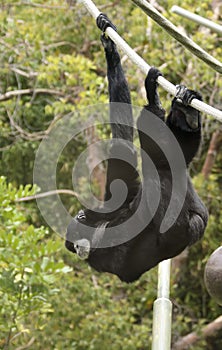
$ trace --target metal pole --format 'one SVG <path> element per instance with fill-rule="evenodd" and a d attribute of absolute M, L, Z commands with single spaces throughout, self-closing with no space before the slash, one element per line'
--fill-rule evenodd
<path fill-rule="evenodd" d="M 209 28 L 218 33 L 222 34 L 222 26 L 207 19 L 203 17 L 193 13 L 178 6 L 174 5 L 171 9 L 172 12 L 182 16 L 183 17 L 187 18 L 197 23 Z"/>
<path fill-rule="evenodd" d="M 171 335 L 172 313 L 172 303 L 169 298 L 170 290 L 170 275 L 171 259 L 163 261 L 159 264 L 158 269 L 158 287 L 157 298 L 154 303 L 153 314 L 153 325 L 152 350 L 170 350 L 171 346 Z"/>

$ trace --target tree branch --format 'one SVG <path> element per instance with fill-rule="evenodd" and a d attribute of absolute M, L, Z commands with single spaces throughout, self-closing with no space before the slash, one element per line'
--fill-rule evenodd
<path fill-rule="evenodd" d="M 217 155 L 222 145 L 222 129 L 218 129 L 220 130 L 215 131 L 212 136 L 207 154 L 202 170 L 202 174 L 204 175 L 205 179 L 208 179 L 214 165 L 216 158 Z"/>
<path fill-rule="evenodd" d="M 32 78 L 37 76 L 39 74 L 36 72 L 32 72 L 28 73 L 18 68 L 11 66 L 10 68 L 13 72 L 18 74 L 27 78 Z"/>
<path fill-rule="evenodd" d="M 41 198 L 42 198 L 54 195 L 61 194 L 66 194 L 77 197 L 78 199 L 78 195 L 75 191 L 64 189 L 57 189 L 59 190 L 54 190 L 45 192 L 31 196 L 19 198 L 14 201 L 17 202 L 22 202 L 34 200 Z"/>
<path fill-rule="evenodd" d="M 216 336 L 218 332 L 222 330 L 222 316 L 219 316 L 219 317 L 207 325 L 208 326 L 203 327 L 201 331 L 197 333 L 193 332 L 185 336 L 180 339 L 172 346 L 172 350 L 186 350 L 203 338 L 205 339 L 209 337 L 214 337 Z"/>
<path fill-rule="evenodd" d="M 42 88 L 38 88 L 40 89 L 23 89 L 19 90 L 9 91 L 4 94 L 1 94 L 0 97 L 0 102 L 8 100 L 22 95 L 39 94 L 47 94 L 60 96 L 64 97 L 66 95 L 62 92 L 57 90 Z"/>
<path fill-rule="evenodd" d="M 29 342 L 25 345 L 19 347 L 15 350 L 23 350 L 27 349 L 35 342 L 35 338 L 33 337 L 32 337 Z"/>
<path fill-rule="evenodd" d="M 0 44 L 11 50 L 13 50 L 16 55 L 19 55 L 19 51 L 11 46 L 11 45 L 7 43 L 2 39 L 0 39 Z"/>
<path fill-rule="evenodd" d="M 66 41 L 63 41 L 59 42 L 53 43 L 46 45 L 48 46 L 44 46 L 44 50 L 48 50 L 62 46 L 69 46 L 75 49 L 76 49 L 76 45 L 72 42 Z"/>
<path fill-rule="evenodd" d="M 10 3 L 6 5 L 10 7 L 19 6 L 27 6 L 31 7 L 47 9 L 54 10 L 60 10 L 62 9 L 67 10 L 67 6 L 54 6 L 46 5 L 35 3 L 28 1 L 20 1 L 22 2 Z"/>
<path fill-rule="evenodd" d="M 185 35 L 182 34 L 175 25 L 168 20 L 151 5 L 145 0 L 131 0 L 139 7 L 149 16 L 160 26 L 164 29 L 173 37 L 183 45 L 196 56 L 199 58 L 218 72 L 222 74 L 222 63 L 209 54 L 205 51 L 198 45 Z"/>
<path fill-rule="evenodd" d="M 21 128 L 14 120 L 12 116 L 12 114 L 11 116 L 8 110 L 7 111 L 8 117 L 10 121 L 11 126 L 18 132 L 21 136 L 22 137 L 27 140 L 41 140 L 47 133 L 51 125 L 51 123 L 49 127 L 46 131 L 34 133 L 30 133 Z"/>

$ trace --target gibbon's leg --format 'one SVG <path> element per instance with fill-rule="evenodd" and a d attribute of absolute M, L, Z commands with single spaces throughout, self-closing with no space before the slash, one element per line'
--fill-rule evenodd
<path fill-rule="evenodd" d="M 198 150 L 201 140 L 201 115 L 199 111 L 188 105 L 192 100 L 194 98 L 202 100 L 201 96 L 198 92 L 188 89 L 182 85 L 177 86 L 178 91 L 177 96 L 173 99 L 170 112 L 167 118 L 166 123 L 173 133 L 179 143 L 184 155 L 187 167 L 196 154 Z"/>
<path fill-rule="evenodd" d="M 145 80 L 145 87 L 147 96 L 148 104 L 144 106 L 138 119 L 137 124 L 141 147 L 144 152 L 141 153 L 143 173 L 144 180 L 149 177 L 149 167 L 147 161 L 146 154 L 151 158 L 157 169 L 160 169 L 163 164 L 166 167 L 167 162 L 163 152 L 158 145 L 159 140 L 164 140 L 167 138 L 166 131 L 166 126 L 164 122 L 165 114 L 165 110 L 162 108 L 157 90 L 157 79 L 161 74 L 157 68 L 151 67 Z M 158 131 L 156 125 L 154 124 L 155 116 L 163 122 L 158 122 Z M 154 130 L 157 135 L 157 139 L 152 139 L 152 134 L 154 134 Z"/>

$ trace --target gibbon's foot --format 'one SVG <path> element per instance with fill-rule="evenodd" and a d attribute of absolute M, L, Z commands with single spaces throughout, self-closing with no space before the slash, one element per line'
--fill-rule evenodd
<path fill-rule="evenodd" d="M 96 22 L 96 23 L 98 27 L 101 31 L 106 32 L 104 31 L 108 28 L 106 27 L 110 27 L 116 31 L 117 31 L 117 28 L 116 27 L 110 20 L 107 16 L 106 14 L 102 13 L 97 17 Z"/>
<path fill-rule="evenodd" d="M 175 98 L 180 101 L 184 106 L 186 106 L 190 105 L 191 101 L 195 98 L 201 101 L 202 101 L 202 97 L 200 93 L 193 90 L 187 89 L 186 86 L 182 85 L 176 85 L 176 90 L 177 90 Z"/>
<path fill-rule="evenodd" d="M 157 78 L 160 76 L 162 76 L 162 73 L 155 67 L 151 67 L 150 70 L 149 70 L 145 80 L 145 86 L 147 92 L 153 84 L 155 87 L 157 83 Z"/>
<path fill-rule="evenodd" d="M 158 85 L 157 80 L 159 76 L 162 76 L 162 73 L 155 67 L 151 67 L 146 77 L 145 82 L 145 86 L 147 97 L 148 102 L 149 104 L 146 109 L 150 110 L 152 112 L 157 115 L 164 121 L 165 112 L 166 111 L 162 108 L 157 89 Z"/>

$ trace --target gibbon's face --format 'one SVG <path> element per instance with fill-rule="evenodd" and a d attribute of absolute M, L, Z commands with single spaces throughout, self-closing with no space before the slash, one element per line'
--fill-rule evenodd
<path fill-rule="evenodd" d="M 73 219 L 69 225 L 67 229 L 65 245 L 67 249 L 74 253 L 78 255 L 81 260 L 87 260 L 94 249 L 96 245 L 96 240 L 100 241 L 101 240 L 106 227 L 109 222 L 104 220 L 104 216 L 100 213 L 88 210 L 89 209 L 83 210 L 81 209 L 78 213 Z"/>

